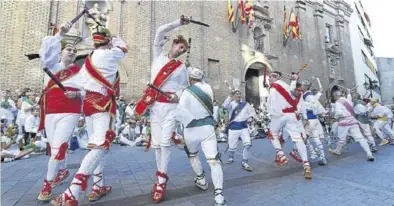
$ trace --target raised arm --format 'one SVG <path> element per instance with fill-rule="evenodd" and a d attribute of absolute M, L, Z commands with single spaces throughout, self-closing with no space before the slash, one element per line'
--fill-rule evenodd
<path fill-rule="evenodd" d="M 163 48 L 165 41 L 166 33 L 167 33 L 182 25 L 186 25 L 191 21 L 186 17 L 185 17 L 182 15 L 180 19 L 168 24 L 163 25 L 161 26 L 157 29 L 154 41 L 153 50 L 153 57 L 156 58 L 163 52 Z"/>
<path fill-rule="evenodd" d="M 61 45 L 61 41 L 63 37 L 59 35 L 59 33 L 54 36 L 48 36 L 43 38 L 41 46 L 39 51 L 40 59 L 42 67 L 45 67 L 51 70 L 60 60 Z"/>
<path fill-rule="evenodd" d="M 222 106 L 223 106 L 223 108 L 227 109 L 229 111 L 231 108 L 232 96 L 228 96 L 225 100 Z"/>
<path fill-rule="evenodd" d="M 296 85 L 297 81 L 295 80 L 291 80 L 289 87 L 290 88 L 290 92 L 294 92 L 295 88 L 296 90 Z"/>
<path fill-rule="evenodd" d="M 126 43 L 121 39 L 117 37 L 115 38 L 116 37 L 112 38 L 112 44 L 113 48 L 111 50 L 113 55 L 112 56 L 112 57 L 115 62 L 116 63 L 124 58 L 127 52 L 128 52 L 128 48 Z"/>
<path fill-rule="evenodd" d="M 349 89 L 347 89 L 347 100 L 352 101 L 351 90 Z"/>
<path fill-rule="evenodd" d="M 174 22 L 167 24 L 161 26 L 157 29 L 154 41 L 153 50 L 153 57 L 155 58 L 159 56 L 163 51 L 163 49 L 166 33 L 167 33 L 181 26 L 181 21 L 179 20 L 174 21 Z"/>
<path fill-rule="evenodd" d="M 72 24 L 68 22 L 61 26 L 61 27 L 58 33 L 54 36 L 48 36 L 43 38 L 41 46 L 39 52 L 41 64 L 44 67 L 48 68 L 49 70 L 53 69 L 56 64 L 59 63 L 61 50 L 62 48 L 61 41 L 65 35 L 70 29 L 72 25 Z"/>

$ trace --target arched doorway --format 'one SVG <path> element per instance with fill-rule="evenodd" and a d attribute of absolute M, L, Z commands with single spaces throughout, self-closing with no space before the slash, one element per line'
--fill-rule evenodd
<path fill-rule="evenodd" d="M 252 104 L 256 107 L 259 107 L 260 105 L 260 96 L 259 75 L 259 71 L 256 69 L 248 69 L 245 75 L 245 83 L 246 81 L 245 90 L 245 97 L 246 101 Z"/>
<path fill-rule="evenodd" d="M 248 66 L 245 72 L 244 78 L 245 86 L 245 97 L 246 101 L 253 105 L 256 108 L 260 108 L 261 105 L 265 103 L 265 100 L 267 96 L 267 93 L 266 88 L 263 87 L 264 77 L 265 64 L 264 64 L 260 62 L 256 62 L 249 65 Z"/>

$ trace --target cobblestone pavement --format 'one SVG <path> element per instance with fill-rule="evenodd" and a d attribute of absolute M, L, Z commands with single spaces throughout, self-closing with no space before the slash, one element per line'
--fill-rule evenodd
<path fill-rule="evenodd" d="M 267 140 L 255 140 L 251 149 L 250 165 L 254 168 L 253 172 L 247 172 L 241 169 L 240 161 L 242 156 L 240 147 L 234 163 L 230 165 L 224 164 L 224 194 L 228 205 L 351 205 L 394 205 L 394 163 L 392 159 L 394 155 L 394 148 L 390 146 L 385 146 L 377 153 L 375 162 L 367 162 L 365 154 L 357 144 L 352 144 L 338 157 L 327 153 L 329 165 L 321 167 L 313 163 L 313 180 L 304 180 L 301 166 L 290 159 L 289 164 L 279 168 L 275 166 L 274 161 L 275 151 Z M 107 160 L 105 171 L 105 183 L 113 187 L 112 193 L 94 204 L 95 205 L 151 205 L 150 192 L 155 180 L 155 170 L 154 151 L 144 152 L 143 148 L 114 145 L 111 150 Z M 43 155 L 34 155 L 28 159 L 1 164 L 1 205 L 7 206 L 18 205 L 49 205 L 45 202 L 40 202 L 36 200 L 45 175 L 47 163 L 47 157 Z M 170 178 L 165 201 L 156 205 L 177 205 L 181 206 L 192 205 L 212 205 L 213 197 L 213 185 L 207 192 L 202 192 L 194 186 L 193 179 L 194 175 L 184 152 L 173 146 L 168 174 Z M 80 150 L 68 156 L 68 166 L 71 173 L 75 174 L 84 155 L 88 151 Z M 68 187 L 72 178 L 70 177 L 63 184 L 53 189 L 53 194 L 58 195 Z M 91 177 L 86 193 L 81 195 L 84 199 L 80 201 L 80 205 L 94 205 L 86 200 L 91 189 L 92 179 Z M 208 180 L 211 184 L 209 167 L 201 156 Z M 220 144 L 220 150 L 223 151 L 226 145 Z M 287 151 L 291 150 L 291 143 L 287 147 Z M 222 158 L 226 160 L 228 153 Z"/>

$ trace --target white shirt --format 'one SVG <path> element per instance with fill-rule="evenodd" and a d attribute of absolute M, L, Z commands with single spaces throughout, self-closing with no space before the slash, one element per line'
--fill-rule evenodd
<path fill-rule="evenodd" d="M 10 98 L 7 99 L 9 100 L 7 100 L 10 107 L 8 108 L 0 108 L 1 111 L 2 109 L 2 112 L 0 112 L 0 117 L 4 115 L 4 117 L 5 115 L 8 122 L 9 125 L 14 119 L 15 118 L 13 112 L 17 111 L 17 109 L 14 101 Z M 3 97 L 0 101 L 1 102 L 2 102 L 6 101 Z"/>
<path fill-rule="evenodd" d="M 91 56 L 91 64 L 96 67 L 101 74 L 110 84 L 114 84 L 116 79 L 116 75 L 118 71 L 117 64 L 125 57 L 125 53 L 118 47 L 127 47 L 124 41 L 118 38 L 112 40 L 113 48 L 109 49 L 96 49 Z M 78 76 L 79 85 L 86 90 L 100 93 L 107 96 L 107 91 L 106 87 L 102 85 L 91 76 L 86 69 L 85 64 L 84 64 L 81 70 L 77 76 Z"/>
<path fill-rule="evenodd" d="M 273 116 L 278 116 L 283 115 L 283 109 L 290 108 L 292 107 L 282 95 L 274 88 L 270 88 L 269 93 L 269 95 L 267 101 L 267 109 L 269 114 Z M 283 81 L 282 80 L 278 80 L 273 83 L 276 83 L 282 86 L 289 94 L 290 95 L 291 90 L 294 90 L 296 81 L 292 81 L 291 87 Z"/>
<path fill-rule="evenodd" d="M 25 125 L 25 131 L 31 133 L 37 133 L 38 131 L 39 124 L 40 120 L 39 116 L 30 115 L 26 118 Z"/>
<path fill-rule="evenodd" d="M 379 117 L 383 117 L 392 118 L 392 113 L 390 109 L 378 103 L 375 104 L 378 104 L 374 107 L 372 113 L 371 111 L 371 116 Z"/>
<path fill-rule="evenodd" d="M 181 122 L 184 126 L 186 126 L 193 120 L 203 119 L 204 118 L 211 115 L 208 111 L 202 104 L 192 93 L 187 90 L 185 90 L 182 94 L 178 103 L 176 113 L 177 111 L 176 119 Z M 213 100 L 213 93 L 211 86 L 205 82 L 198 82 L 194 84 L 194 85 L 198 87 Z"/>
<path fill-rule="evenodd" d="M 242 109 L 232 121 L 239 122 L 247 121 L 250 117 L 254 117 L 257 118 L 257 116 L 253 107 L 248 103 L 246 103 L 245 107 Z M 240 103 L 236 102 L 237 101 L 232 101 L 232 99 L 231 97 L 227 97 L 223 104 L 223 107 L 229 111 L 229 119 L 231 119 L 231 116 L 234 110 Z"/>
<path fill-rule="evenodd" d="M 160 26 L 157 31 L 154 42 L 153 51 L 153 59 L 151 73 L 151 83 L 152 83 L 163 66 L 167 64 L 170 60 L 167 53 L 164 53 L 164 38 L 166 33 L 173 30 L 181 25 L 179 20 L 165 25 Z M 179 97 L 181 96 L 182 90 L 188 86 L 188 73 L 186 68 L 184 64 L 181 64 L 170 76 L 163 84 L 160 89 L 166 92 L 174 92 Z"/>
<path fill-rule="evenodd" d="M 308 92 L 310 92 L 310 94 L 306 96 L 305 100 L 305 104 L 306 110 L 310 110 L 311 111 L 316 115 L 327 113 L 326 109 L 322 106 L 318 99 L 321 95 L 321 93 L 319 91 L 320 95 L 313 95 L 311 91 L 308 91 L 303 94 L 304 95 Z"/>
<path fill-rule="evenodd" d="M 133 141 L 137 138 L 136 129 L 138 127 L 133 128 L 129 125 L 126 125 L 126 126 L 123 130 L 121 134 L 123 137 Z"/>
<path fill-rule="evenodd" d="M 353 117 L 351 113 L 348 110 L 340 101 L 346 101 L 353 109 L 353 103 L 347 99 L 346 99 L 343 97 L 342 97 L 335 102 L 335 107 L 334 112 L 335 110 L 334 117 L 337 118 L 348 118 Z"/>
<path fill-rule="evenodd" d="M 135 115 L 135 111 L 133 106 L 127 106 L 125 110 L 126 115 L 129 117 L 133 118 Z"/>
<path fill-rule="evenodd" d="M 17 155 L 21 152 L 20 151 L 19 146 L 17 141 L 11 145 L 8 149 L 4 150 L 1 151 L 5 151 L 10 154 Z M 6 136 L 1 136 L 1 143 L 10 144 L 12 141 L 12 139 Z"/>
<path fill-rule="evenodd" d="M 368 112 L 369 111 L 367 106 L 364 105 L 360 103 L 358 104 L 354 107 L 354 110 L 355 114 L 366 115 Z"/>
<path fill-rule="evenodd" d="M 20 126 L 24 126 L 25 124 L 26 119 L 30 114 L 31 116 L 31 110 L 33 107 L 34 106 L 30 104 L 26 101 L 23 101 L 21 107 L 21 109 L 19 115 L 20 115 L 19 118 L 19 122 Z"/>
<path fill-rule="evenodd" d="M 45 67 L 49 69 L 54 75 L 59 72 L 60 72 L 66 68 L 63 62 L 60 61 L 61 45 L 61 40 L 64 38 L 58 34 L 54 35 L 56 36 L 48 36 L 43 38 L 40 50 L 39 51 L 40 59 L 42 67 Z M 74 76 L 63 81 L 62 82 L 62 83 L 65 87 L 80 88 L 78 84 L 78 79 L 75 77 L 78 75 L 74 75 Z M 47 75 L 45 75 L 44 78 L 44 85 L 46 86 L 51 78 Z M 71 66 L 73 65 L 68 65 Z"/>

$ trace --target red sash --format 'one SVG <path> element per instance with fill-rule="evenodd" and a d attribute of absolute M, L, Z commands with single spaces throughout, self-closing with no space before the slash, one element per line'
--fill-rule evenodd
<path fill-rule="evenodd" d="M 118 72 L 114 85 L 110 84 L 106 78 L 102 76 L 101 72 L 91 63 L 90 55 L 85 60 L 85 67 L 89 75 L 99 83 L 107 89 L 107 95 L 105 96 L 99 93 L 93 92 L 88 91 L 85 96 L 84 101 L 83 110 L 86 116 L 89 116 L 95 113 L 109 111 L 111 117 L 115 117 L 116 113 L 116 106 L 115 97 L 120 94 L 119 88 L 120 78 Z"/>
<path fill-rule="evenodd" d="M 69 99 L 64 95 L 64 91 L 59 88 L 52 79 L 51 79 L 43 91 L 39 102 L 40 106 L 40 122 L 38 131 L 45 129 L 45 114 L 69 113 L 80 113 L 82 104 L 79 99 Z M 58 72 L 54 75 L 61 83 L 71 78 L 77 74 L 80 70 L 79 65 L 74 64 Z M 70 87 L 65 87 L 69 91 L 79 91 L 78 89 Z"/>
<path fill-rule="evenodd" d="M 352 106 L 347 100 L 343 99 L 339 99 L 338 102 L 341 103 L 352 116 L 346 117 L 339 120 L 338 125 L 341 126 L 347 126 L 356 125 L 356 124 L 360 125 L 360 124 L 356 118 L 355 119 L 355 114 Z"/>
<path fill-rule="evenodd" d="M 271 88 L 273 88 L 277 90 L 291 106 L 290 108 L 284 108 L 283 111 L 285 113 L 293 113 L 297 111 L 297 106 L 299 101 L 301 97 L 301 95 L 299 95 L 295 98 L 297 99 L 293 99 L 290 95 L 280 84 L 276 83 L 272 83 L 271 86 Z"/>
<path fill-rule="evenodd" d="M 143 97 L 136 103 L 135 111 L 138 116 L 139 116 L 143 115 L 146 111 L 149 105 L 153 104 L 156 101 L 165 102 L 166 98 L 160 97 L 164 95 L 159 93 L 155 90 L 149 87 L 145 89 Z M 174 59 L 172 59 L 165 65 L 162 68 L 156 76 L 152 84 L 156 87 L 159 88 L 162 86 L 175 70 L 181 65 L 182 65 L 182 62 Z"/>

